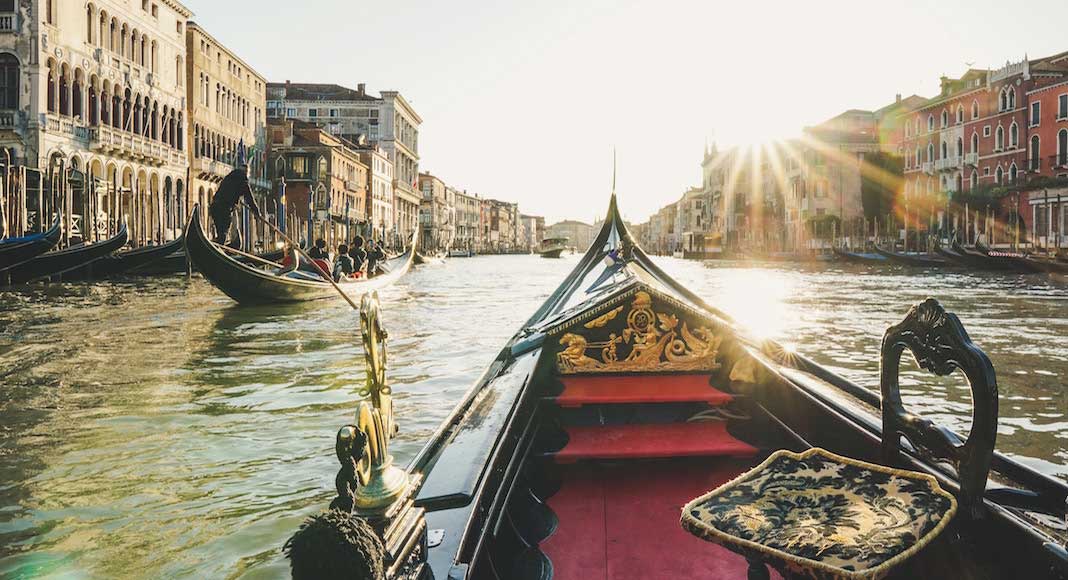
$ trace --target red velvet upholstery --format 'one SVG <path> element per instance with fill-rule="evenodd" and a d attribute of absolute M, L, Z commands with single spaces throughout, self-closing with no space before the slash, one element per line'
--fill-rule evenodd
<path fill-rule="evenodd" d="M 569 440 L 565 447 L 553 455 L 559 463 L 583 459 L 656 458 L 694 456 L 751 456 L 758 452 L 756 448 L 736 439 L 727 432 L 725 421 L 702 421 L 700 422 L 660 424 L 635 424 L 571 427 L 565 427 Z"/>
<path fill-rule="evenodd" d="M 647 462 L 608 466 L 598 465 L 576 465 L 565 468 L 562 488 L 547 501 L 559 519 L 558 530 L 538 547 L 553 561 L 554 580 L 745 579 L 747 567 L 745 559 L 719 546 L 705 542 L 684 531 L 679 522 L 682 505 L 742 473 L 750 464 L 743 460 L 721 459 L 681 459 L 667 462 Z"/>
<path fill-rule="evenodd" d="M 565 407 L 572 407 L 587 404 L 696 402 L 704 402 L 714 405 L 722 405 L 732 400 L 732 396 L 716 389 L 709 384 L 709 374 L 655 375 L 636 375 L 572 376 L 561 378 L 565 389 L 556 399 L 558 404 Z"/>

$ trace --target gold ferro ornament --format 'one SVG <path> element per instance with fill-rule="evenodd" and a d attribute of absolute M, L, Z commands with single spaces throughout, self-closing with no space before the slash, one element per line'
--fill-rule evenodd
<path fill-rule="evenodd" d="M 702 371 L 719 369 L 718 351 L 722 338 L 712 334 L 711 330 L 705 327 L 691 329 L 673 313 L 654 312 L 652 298 L 646 291 L 638 291 L 625 318 L 626 326 L 619 331 L 611 331 L 606 340 L 592 341 L 586 331 L 582 334 L 565 332 L 558 341 L 565 348 L 557 354 L 557 368 L 563 374 L 610 372 Z M 606 326 L 618 316 L 625 307 L 621 306 L 585 324 L 585 328 L 593 331 Z"/>
<path fill-rule="evenodd" d="M 391 389 L 386 383 L 386 340 L 388 336 L 379 319 L 379 306 L 377 292 L 372 292 L 363 296 L 360 313 L 362 335 L 367 368 L 366 386 L 358 393 L 366 399 L 361 402 L 356 413 L 356 424 L 344 427 L 338 434 L 338 449 L 349 449 L 362 443 L 362 452 L 353 449 L 352 457 L 358 458 L 355 468 L 358 485 L 352 497 L 353 508 L 357 513 L 372 514 L 384 511 L 405 492 L 408 481 L 407 473 L 393 465 L 393 457 L 389 452 L 389 442 L 398 429 L 394 421 Z"/>

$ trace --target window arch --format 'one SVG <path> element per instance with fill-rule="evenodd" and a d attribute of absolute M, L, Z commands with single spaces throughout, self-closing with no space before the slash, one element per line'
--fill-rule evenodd
<path fill-rule="evenodd" d="M 999 125 L 996 130 L 995 135 L 995 151 L 1001 151 L 1004 147 L 1004 131 L 1003 127 Z"/>
<path fill-rule="evenodd" d="M 973 169 L 970 176 L 969 183 L 969 189 L 972 189 L 978 186 L 978 175 L 977 171 Z"/>
<path fill-rule="evenodd" d="M 971 153 L 977 154 L 979 149 L 979 136 L 977 132 L 973 132 L 971 139 Z"/>
<path fill-rule="evenodd" d="M 941 127 L 945 129 L 948 125 L 949 118 L 948 113 L 944 108 L 941 114 Z"/>
<path fill-rule="evenodd" d="M 948 147 L 946 142 L 942 140 L 940 147 L 940 159 L 944 159 L 948 158 Z"/>
<path fill-rule="evenodd" d="M 96 22 L 94 12 L 94 7 L 91 3 L 86 6 L 86 43 L 93 44 L 94 30 L 96 27 Z"/>
<path fill-rule="evenodd" d="M 928 128 L 928 132 L 932 132 L 934 129 L 934 125 L 935 123 L 933 114 L 929 114 L 928 119 L 928 124 L 927 122 Z"/>
<path fill-rule="evenodd" d="M 1037 135 L 1033 135 L 1030 140 L 1029 163 L 1028 170 L 1034 172 L 1040 171 L 1040 137 Z"/>
<path fill-rule="evenodd" d="M 964 154 L 964 150 L 963 141 L 962 137 L 958 137 L 956 145 L 956 157 L 962 157 Z"/>
<path fill-rule="evenodd" d="M 934 159 L 934 148 L 933 144 L 929 143 L 927 149 L 927 162 L 932 162 Z"/>
<path fill-rule="evenodd" d="M 979 104 L 977 100 L 973 100 L 971 111 L 971 116 L 973 120 L 979 118 Z"/>
<path fill-rule="evenodd" d="M 1016 183 L 1017 180 L 1018 170 L 1015 162 L 1013 162 L 1009 169 L 1009 183 Z"/>
<path fill-rule="evenodd" d="M 0 109 L 17 109 L 19 105 L 19 63 L 16 57 L 9 53 L 2 53 L 0 56 Z"/>
<path fill-rule="evenodd" d="M 1000 185 L 1003 181 L 1004 173 L 1003 169 L 999 166 L 998 166 L 995 173 L 995 179 L 996 183 Z"/>
<path fill-rule="evenodd" d="M 914 165 L 919 168 L 921 161 L 921 149 L 919 145 L 917 145 L 915 150 L 914 161 Z"/>
<path fill-rule="evenodd" d="M 958 104 L 956 115 L 956 124 L 962 124 L 964 120 L 964 109 L 962 105 Z"/>
<path fill-rule="evenodd" d="M 1008 104 L 1010 110 L 1016 108 L 1016 93 L 1014 89 L 1010 87 L 1008 90 Z"/>
<path fill-rule="evenodd" d="M 1018 125 L 1014 120 L 1010 126 L 1009 133 L 1009 147 L 1014 148 L 1018 147 L 1019 143 L 1018 139 L 1019 137 Z"/>
<path fill-rule="evenodd" d="M 1007 90 L 1003 89 L 999 94 L 999 112 L 1004 111 L 1008 109 L 1008 97 Z"/>

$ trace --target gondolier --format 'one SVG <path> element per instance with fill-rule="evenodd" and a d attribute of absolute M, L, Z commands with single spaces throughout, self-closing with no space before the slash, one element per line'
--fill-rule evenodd
<path fill-rule="evenodd" d="M 239 200 L 243 199 L 255 217 L 261 218 L 261 213 L 254 199 L 248 177 L 248 165 L 244 160 L 240 160 L 239 165 L 224 178 L 215 194 L 209 207 L 209 213 L 212 219 L 216 233 L 214 242 L 222 245 L 226 244 L 233 218 L 233 212 L 237 205 Z M 234 241 L 240 241 L 239 233 Z"/>

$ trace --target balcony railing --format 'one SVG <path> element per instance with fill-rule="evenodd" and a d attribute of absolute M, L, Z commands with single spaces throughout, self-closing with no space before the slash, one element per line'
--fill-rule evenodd
<path fill-rule="evenodd" d="M 0 129 L 14 129 L 16 125 L 16 121 L 18 113 L 14 110 L 0 110 Z"/>
<path fill-rule="evenodd" d="M 964 159 L 964 163 L 968 165 L 975 166 L 978 164 L 979 157 L 978 153 L 969 153 L 965 154 Z"/>
<path fill-rule="evenodd" d="M 927 161 L 929 162 L 924 162 L 922 165 L 922 170 L 924 173 L 931 174 L 933 171 L 933 166 L 932 162 Z"/>
<path fill-rule="evenodd" d="M 208 157 L 201 156 L 201 157 L 194 158 L 192 170 L 202 177 L 200 178 L 209 179 L 212 177 L 222 178 L 226 176 L 233 170 L 233 166 L 223 162 L 212 159 Z"/>
<path fill-rule="evenodd" d="M 941 171 L 956 169 L 961 165 L 962 157 L 954 156 L 940 159 L 935 162 L 936 170 Z"/>
<path fill-rule="evenodd" d="M 1056 170 L 1059 169 L 1068 169 L 1068 152 L 1063 152 L 1059 154 L 1051 156 L 1049 158 L 1050 169 Z"/>
<path fill-rule="evenodd" d="M 92 149 L 157 165 L 170 164 L 181 165 L 184 161 L 184 153 L 165 145 L 142 136 L 105 126 L 89 128 L 89 144 Z"/>
<path fill-rule="evenodd" d="M 0 33 L 10 33 L 17 32 L 18 14 L 11 12 L 0 13 Z"/>
<path fill-rule="evenodd" d="M 89 135 L 88 128 L 80 122 L 76 122 L 73 118 L 56 115 L 51 113 L 45 113 L 44 117 L 45 132 L 64 135 L 79 140 L 86 140 Z"/>

